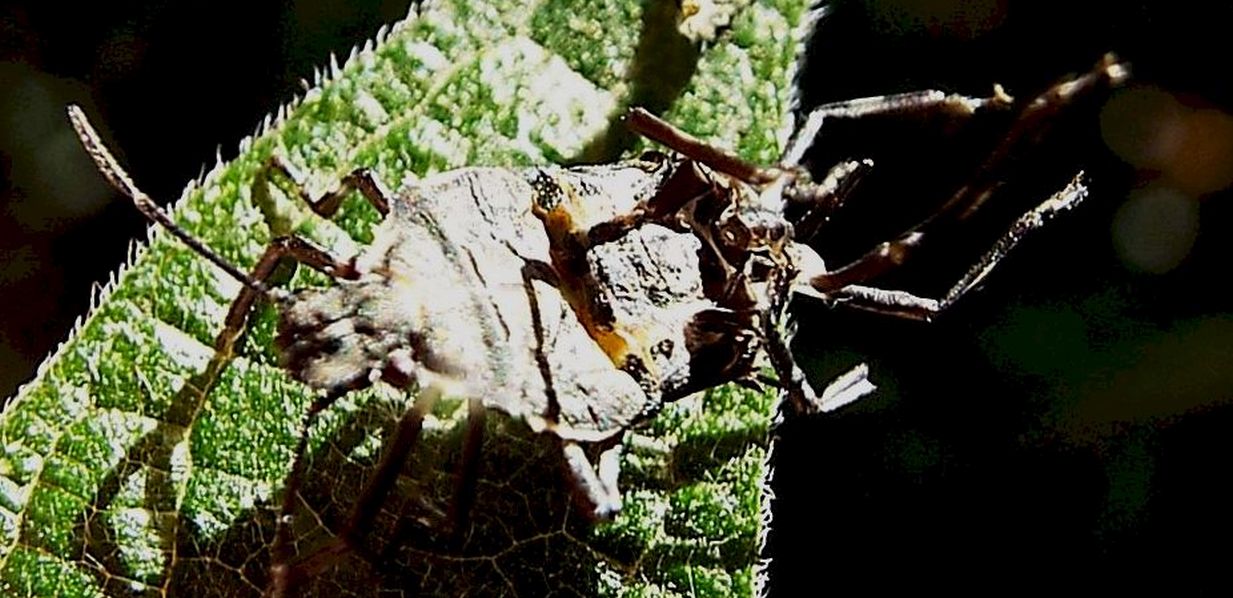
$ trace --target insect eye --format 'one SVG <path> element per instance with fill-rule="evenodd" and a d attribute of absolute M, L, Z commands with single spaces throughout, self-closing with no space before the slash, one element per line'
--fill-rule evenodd
<path fill-rule="evenodd" d="M 775 244 L 787 236 L 786 228 L 782 222 L 773 221 L 771 222 L 764 222 L 757 225 L 753 229 L 753 235 L 757 238 L 769 244 Z"/>

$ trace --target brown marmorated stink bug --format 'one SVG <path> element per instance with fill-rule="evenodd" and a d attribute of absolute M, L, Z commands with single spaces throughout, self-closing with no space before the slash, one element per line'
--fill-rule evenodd
<path fill-rule="evenodd" d="M 356 549 L 420 433 L 424 417 L 442 395 L 466 397 L 473 421 L 493 408 L 559 439 L 574 493 L 594 518 L 609 518 L 622 508 L 617 478 L 623 435 L 672 400 L 727 382 L 757 383 L 762 363 L 768 363 L 794 411 L 808 413 L 831 410 L 872 390 L 862 365 L 815 394 L 789 352 L 788 302 L 796 292 L 901 317 L 929 319 L 972 289 L 1023 236 L 1087 195 L 1080 176 L 1018 220 L 987 254 L 939 300 L 862 284 L 903 262 L 937 223 L 962 221 L 988 199 L 1007 160 L 1024 149 L 1052 116 L 1076 98 L 1124 79 L 1126 68 L 1108 56 L 1090 72 L 1055 86 L 1034 100 L 1019 105 L 999 91 L 985 100 L 927 91 L 823 105 L 797 131 L 776 167 L 758 167 L 698 140 L 637 108 L 626 117 L 631 129 L 669 149 L 613 164 L 574 167 L 466 168 L 437 174 L 390 193 L 370 171 L 357 170 L 319 199 L 300 192 L 314 212 L 329 218 L 349 191 L 357 190 L 385 217 L 368 248 L 344 260 L 295 235 L 276 238 L 249 274 L 226 262 L 174 224 L 128 177 L 75 106 L 68 111 L 83 143 L 109 181 L 135 201 L 137 208 L 243 284 L 215 346 L 232 352 L 254 302 L 265 297 L 280 308 L 277 339 L 283 366 L 297 379 L 321 392 L 305 416 L 272 550 L 271 592 L 282 596 L 328 565 L 332 555 Z M 806 243 L 871 165 L 860 161 L 842 162 L 816 183 L 799 163 L 824 119 L 882 113 L 965 115 L 1018 108 L 1020 112 L 1009 133 L 976 175 L 928 220 L 844 267 L 830 270 Z M 381 382 L 417 393 L 334 545 L 311 555 L 296 555 L 290 535 L 308 430 L 318 414 L 342 395 Z M 336 286 L 287 292 L 267 283 L 280 261 L 291 258 L 335 278 Z M 470 424 L 461 478 L 473 469 L 481 425 Z M 299 182 L 300 174 L 276 157 L 266 173 Z M 598 447 L 598 468 L 590 462 L 583 445 Z"/>

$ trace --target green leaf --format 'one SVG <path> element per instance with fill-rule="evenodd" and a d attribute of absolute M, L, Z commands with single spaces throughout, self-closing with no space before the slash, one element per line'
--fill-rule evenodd
<path fill-rule="evenodd" d="M 762 163 L 776 158 L 787 121 L 790 76 L 807 18 L 808 1 L 774 0 L 716 3 L 736 11 L 714 39 L 694 43 L 679 35 L 674 2 L 544 0 L 528 5 L 491 0 L 432 1 L 365 47 L 242 145 L 240 155 L 191 186 L 175 207 L 175 219 L 230 261 L 250 268 L 273 234 L 295 229 L 346 256 L 368 241 L 377 213 L 354 197 L 331 223 L 316 218 L 279 193 L 254 197 L 252 181 L 270 155 L 279 154 L 305 171 L 320 190 L 356 167 L 371 167 L 388 183 L 468 165 L 504 165 L 611 160 L 633 145 L 617 120 L 627 105 L 647 105 L 686 129 Z M 257 314 L 237 355 L 216 353 L 212 345 L 238 284 L 158 230 L 107 288 L 97 307 L 0 414 L 0 594 L 16 596 L 259 595 L 268 581 L 273 528 L 311 392 L 275 366 L 272 310 Z M 469 531 L 461 545 L 449 545 L 431 522 L 450 508 L 466 408 L 449 401 L 435 410 L 398 486 L 365 539 L 366 558 L 349 553 L 313 577 L 310 587 L 316 593 L 370 595 L 383 589 L 416 588 L 428 595 L 546 594 L 552 590 L 591 596 L 752 595 L 756 590 L 773 396 L 723 388 L 673 404 L 634 436 L 622 468 L 627 507 L 612 524 L 591 525 L 574 512 L 552 439 L 530 435 L 523 423 L 490 415 Z M 350 394 L 326 411 L 311 430 L 301 507 L 296 518 L 297 550 L 308 554 L 336 533 L 409 398 L 387 388 Z M 290 285 L 325 284 L 323 278 L 298 271 Z"/>

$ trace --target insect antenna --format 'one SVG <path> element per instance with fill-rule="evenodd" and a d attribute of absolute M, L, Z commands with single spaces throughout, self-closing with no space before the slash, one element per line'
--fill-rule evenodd
<path fill-rule="evenodd" d="M 157 223 L 179 239 L 195 252 L 208 260 L 245 286 L 262 295 L 277 299 L 277 293 L 265 284 L 230 263 L 174 222 L 169 215 L 157 206 L 152 199 L 138 188 L 104 144 L 80 107 L 71 103 L 67 108 L 69 119 L 81 142 L 101 173 L 111 185 L 131 199 L 138 210 L 148 219 Z"/>

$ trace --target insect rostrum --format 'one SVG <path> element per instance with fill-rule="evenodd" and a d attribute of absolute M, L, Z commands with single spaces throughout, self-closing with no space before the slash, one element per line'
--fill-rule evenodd
<path fill-rule="evenodd" d="M 1059 85 L 1033 101 L 1017 105 L 1002 93 L 983 100 L 928 92 L 844 102 L 820 107 L 797 134 L 776 167 L 759 167 L 699 141 L 640 110 L 627 116 L 633 129 L 670 149 L 606 165 L 523 169 L 467 168 L 441 173 L 390 192 L 370 171 L 356 171 L 323 198 L 304 197 L 316 213 L 329 218 L 349 190 L 358 190 L 384 217 L 369 246 L 355 256 L 335 257 L 302 237 L 276 238 L 251 273 L 240 272 L 177 228 L 128 178 L 75 107 L 69 113 L 86 147 L 110 181 L 135 200 L 139 208 L 243 283 L 216 344 L 220 351 L 232 351 L 254 303 L 264 296 L 280 309 L 277 340 L 283 365 L 293 377 L 321 392 L 305 419 L 272 550 L 271 591 L 287 595 L 342 552 L 361 551 L 376 509 L 388 495 L 428 413 L 442 396 L 465 397 L 474 420 L 493 408 L 559 440 L 571 487 L 593 518 L 610 518 L 622 508 L 617 475 L 624 433 L 655 415 L 665 403 L 728 381 L 755 384 L 759 367 L 767 362 L 795 412 L 811 413 L 835 408 L 872 390 L 860 367 L 819 394 L 812 390 L 788 350 L 787 304 L 795 292 L 903 317 L 929 319 L 976 285 L 1022 236 L 1087 194 L 1079 178 L 1029 213 L 945 296 L 935 301 L 863 284 L 904 261 L 938 221 L 960 222 L 990 196 L 1008 156 L 1024 150 L 1026 137 L 1074 98 L 1121 80 L 1126 72 L 1110 57 L 1091 72 Z M 842 268 L 828 269 L 807 243 L 870 165 L 857 161 L 840 163 L 817 183 L 798 162 L 822 119 L 884 112 L 969 114 L 1013 108 L 1022 112 L 1006 139 L 976 176 L 928 221 Z M 331 547 L 301 555 L 293 539 L 308 430 L 319 413 L 344 394 L 380 382 L 411 391 L 417 396 Z M 283 291 L 267 282 L 281 261 L 290 257 L 336 279 L 332 287 Z M 300 179 L 294 169 L 275 157 L 258 185 L 273 176 Z M 470 425 L 466 446 L 479 447 L 481 426 Z M 583 445 L 598 447 L 598 465 L 593 465 Z M 465 500 L 465 472 L 458 495 Z"/>

